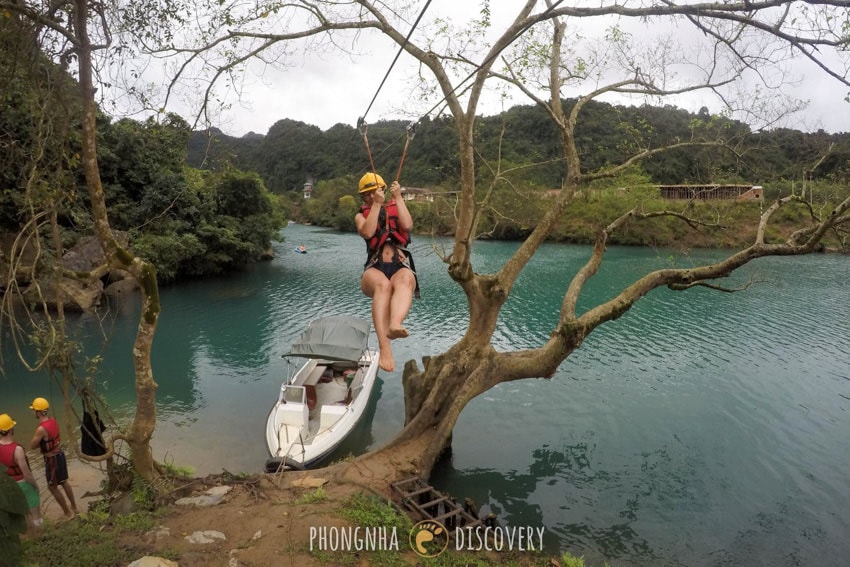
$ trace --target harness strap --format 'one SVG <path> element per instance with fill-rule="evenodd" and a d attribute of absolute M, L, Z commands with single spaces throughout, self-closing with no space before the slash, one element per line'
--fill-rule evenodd
<path fill-rule="evenodd" d="M 412 255 L 407 248 L 395 244 L 393 244 L 396 250 L 394 256 L 394 262 L 397 262 L 411 271 L 414 275 L 415 281 L 414 297 L 417 299 L 421 299 L 421 295 L 419 281 Z M 372 255 L 364 265 L 364 270 L 377 266 L 380 262 L 380 249 L 377 253 Z M 399 250 L 405 254 L 405 260 L 399 262 L 398 255 Z"/>

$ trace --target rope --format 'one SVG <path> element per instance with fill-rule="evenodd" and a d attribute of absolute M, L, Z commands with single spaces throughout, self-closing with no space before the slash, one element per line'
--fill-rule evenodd
<path fill-rule="evenodd" d="M 407 135 L 404 147 L 402 153 L 397 173 L 395 179 L 396 183 L 399 181 L 404 161 L 408 147 L 415 134 L 416 122 L 411 122 L 407 128 Z"/>

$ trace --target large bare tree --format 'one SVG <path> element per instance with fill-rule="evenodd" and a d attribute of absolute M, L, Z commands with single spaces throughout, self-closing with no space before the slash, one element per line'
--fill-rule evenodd
<path fill-rule="evenodd" d="M 423 370 L 412 360 L 404 367 L 405 427 L 389 444 L 352 462 L 335 465 L 340 478 L 369 479 L 376 489 L 411 472 L 427 477 L 442 451 L 448 446 L 457 418 L 472 399 L 500 383 L 552 375 L 595 328 L 618 318 L 649 292 L 662 286 L 683 291 L 695 286 L 720 287 L 714 282 L 760 256 L 806 254 L 815 250 L 826 233 L 849 222 L 850 200 L 844 200 L 820 218 L 814 214 L 783 242 L 768 242 L 765 235 L 774 212 L 785 206 L 805 206 L 794 195 L 779 200 L 763 211 L 753 243 L 716 263 L 693 268 L 657 270 L 640 277 L 612 298 L 578 315 L 577 297 L 603 261 L 608 237 L 629 221 L 670 215 L 695 226 L 702 222 L 684 212 L 628 210 L 600 229 L 588 261 L 575 273 L 562 274 L 569 281 L 557 322 L 546 341 L 531 349 L 500 353 L 491 345 L 499 314 L 522 270 L 547 238 L 563 211 L 590 182 L 619 174 L 633 164 L 674 148 L 712 146 L 734 152 L 739 142 L 710 129 L 695 130 L 692 138 L 658 146 L 639 135 L 629 141 L 631 154 L 620 163 L 593 172 L 584 169 L 575 130 L 589 101 L 614 94 L 660 101 L 672 96 L 703 91 L 714 96 L 730 113 L 760 126 L 772 124 L 800 106 L 780 93 L 790 80 L 788 63 L 801 58 L 835 80 L 836 89 L 847 88 L 848 5 L 847 1 L 799 2 L 777 0 L 737 2 L 602 2 L 526 1 L 502 31 L 492 34 L 490 2 L 482 2 L 480 17 L 463 29 L 453 29 L 447 20 L 433 21 L 408 38 L 411 22 L 424 4 L 359 1 L 351 2 L 261 2 L 247 13 L 229 5 L 225 14 L 212 15 L 198 44 L 160 45 L 155 51 L 161 56 L 182 56 L 181 70 L 169 85 L 175 89 L 187 72 L 208 73 L 210 94 L 221 76 L 230 76 L 252 59 L 281 60 L 295 44 L 302 48 L 341 49 L 346 30 L 377 31 L 419 62 L 423 102 L 415 111 L 434 103 L 451 114 L 456 124 L 461 190 L 453 248 L 445 257 L 449 275 L 465 291 L 470 320 L 464 335 L 444 353 L 423 360 Z M 501 177 L 497 156 L 488 156 L 494 184 L 477 188 L 476 154 L 475 119 L 487 88 L 514 88 L 545 109 L 560 133 L 564 172 L 560 194 L 513 256 L 495 273 L 476 272 L 471 255 L 481 214 L 491 206 L 492 189 Z M 686 45 L 663 31 L 676 25 Z M 599 37 L 590 37 L 593 28 L 601 30 Z M 682 73 L 686 65 L 699 72 Z M 632 33 L 641 25 L 645 33 Z"/>
<path fill-rule="evenodd" d="M 494 30 L 490 2 L 481 2 L 480 16 L 463 29 L 453 29 L 450 22 L 426 17 L 416 33 L 407 38 L 412 23 L 427 3 L 317 0 L 260 1 L 247 5 L 240 2 L 146 2 L 117 5 L 124 31 L 133 31 L 141 49 L 170 63 L 166 94 L 173 98 L 186 83 L 197 92 L 200 80 L 207 85 L 198 115 L 208 120 L 221 83 L 238 84 L 247 63 L 285 62 L 288 56 L 303 49 L 322 49 L 356 59 L 350 48 L 361 38 L 377 36 L 419 62 L 422 80 L 421 103 L 413 112 L 433 107 L 450 113 L 456 123 L 461 188 L 453 248 L 445 257 L 448 273 L 466 294 L 470 320 L 465 334 L 445 353 L 423 360 L 424 368 L 409 360 L 404 369 L 406 427 L 383 447 L 352 462 L 335 465 L 340 478 L 363 479 L 366 475 L 377 489 L 385 489 L 388 482 L 412 472 L 428 477 L 439 455 L 447 446 L 458 417 L 469 401 L 498 384 L 528 378 L 549 377 L 595 328 L 620 316 L 651 290 L 664 286 L 681 291 L 730 275 L 734 270 L 761 256 L 805 254 L 815 250 L 827 231 L 848 223 L 850 200 L 843 201 L 821 217 L 815 215 L 783 242 L 768 242 L 766 229 L 775 211 L 799 201 L 793 196 L 776 201 L 764 212 L 752 244 L 717 263 L 693 268 L 656 270 L 636 280 L 611 299 L 578 315 L 576 303 L 583 286 L 593 277 L 604 257 L 607 238 L 628 220 L 669 214 L 694 225 L 700 222 L 681 212 L 630 210 L 600 229 L 589 259 L 577 272 L 562 275 L 568 282 L 557 324 L 536 348 L 500 353 L 491 345 L 499 314 L 522 270 L 544 242 L 566 206 L 593 180 L 614 176 L 632 164 L 677 147 L 712 145 L 734 151 L 736 143 L 717 132 L 660 146 L 638 136 L 630 141 L 631 155 L 618 164 L 594 172 L 584 169 L 575 130 L 589 101 L 609 95 L 648 97 L 655 100 L 696 91 L 712 94 L 732 112 L 744 112 L 768 125 L 794 105 L 777 107 L 775 91 L 786 84 L 787 62 L 801 58 L 834 80 L 837 88 L 847 88 L 848 1 L 639 2 L 526 1 L 501 31 Z M 564 170 L 562 191 L 515 253 L 496 273 L 477 273 L 471 255 L 482 213 L 491 207 L 492 190 L 501 175 L 497 156 L 486 156 L 495 183 L 487 187 L 477 187 L 475 123 L 483 95 L 491 88 L 515 88 L 546 109 L 560 133 Z M 158 309 L 154 287 L 148 287 L 136 350 L 138 397 L 136 443 L 148 440 L 153 428 L 153 383 L 148 355 Z M 93 209 L 99 217 L 98 234 L 112 261 L 133 272 L 143 282 L 152 280 L 150 268 L 117 248 L 109 230 L 97 176 L 93 131 L 87 131 L 86 173 Z M 79 58 L 83 100 L 95 101 L 87 55 L 92 52 L 81 14 L 96 14 L 99 4 L 75 0 L 73 33 L 67 36 Z M 657 30 L 673 25 L 690 30 L 687 50 Z M 653 44 L 638 45 L 631 30 L 640 25 L 654 33 Z M 21 11 L 19 2 L 0 2 L 0 6 Z M 132 86 L 151 103 L 149 88 Z M 687 65 L 700 70 L 698 76 L 681 72 Z M 754 93 L 770 93 L 770 105 Z M 744 84 L 750 87 L 746 99 L 740 96 Z M 575 101 L 565 109 L 564 97 Z"/>

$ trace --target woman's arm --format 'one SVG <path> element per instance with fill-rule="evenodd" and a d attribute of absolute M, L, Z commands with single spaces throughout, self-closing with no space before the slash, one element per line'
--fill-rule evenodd
<path fill-rule="evenodd" d="M 367 239 L 371 238 L 377 230 L 381 207 L 384 203 L 384 195 L 383 190 L 377 190 L 373 195 L 370 209 L 367 217 L 360 213 L 355 216 L 355 223 L 359 234 L 362 238 Z"/>
<path fill-rule="evenodd" d="M 411 231 L 413 227 L 413 221 L 405 202 L 401 195 L 401 188 L 398 182 L 394 181 L 391 186 L 391 195 L 395 200 L 398 213 L 398 218 L 399 228 L 407 232 Z"/>

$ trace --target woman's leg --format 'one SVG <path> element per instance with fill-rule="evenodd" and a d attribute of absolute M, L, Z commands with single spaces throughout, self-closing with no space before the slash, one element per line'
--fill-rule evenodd
<path fill-rule="evenodd" d="M 361 289 L 366 296 L 372 298 L 372 317 L 378 341 L 379 353 L 379 365 L 381 369 L 390 372 L 394 371 L 394 362 L 388 333 L 390 321 L 390 305 L 392 293 L 392 284 L 381 271 L 375 268 L 369 268 L 364 271 L 361 280 Z"/>
<path fill-rule="evenodd" d="M 388 336 L 390 340 L 409 336 L 409 332 L 404 326 L 404 321 L 410 309 L 416 284 L 413 272 L 407 268 L 402 268 L 395 273 L 390 280 L 392 287 L 389 313 Z"/>

